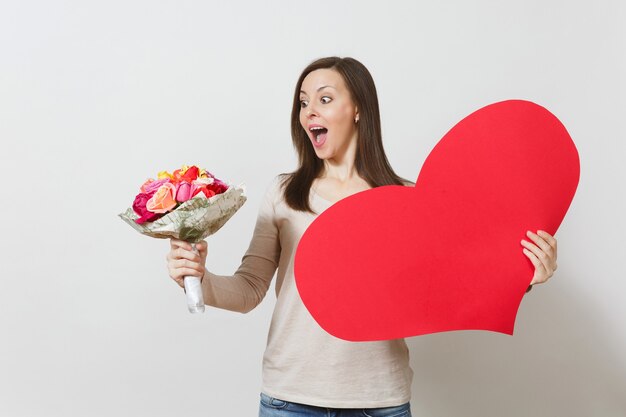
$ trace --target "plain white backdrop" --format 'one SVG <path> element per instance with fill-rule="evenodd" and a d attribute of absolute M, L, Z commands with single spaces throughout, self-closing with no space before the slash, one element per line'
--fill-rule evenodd
<path fill-rule="evenodd" d="M 527 99 L 545 106 L 564 122 L 578 148 L 581 160 L 581 184 L 559 232 L 559 270 L 548 284 L 536 287 L 521 303 L 514 337 L 486 332 L 452 332 L 408 339 L 415 374 L 412 403 L 413 416 L 626 416 L 626 290 L 625 257 L 626 103 L 626 4 L 622 1 L 317 1 L 215 2 L 203 1 L 26 1 L 0 2 L 0 166 L 2 170 L 0 276 L 0 417 L 60 416 L 256 416 L 262 357 L 275 296 L 272 289 L 261 305 L 247 315 L 211 309 L 201 316 L 187 313 L 183 291 L 168 277 L 165 265 L 168 242 L 140 236 L 116 216 L 130 205 L 141 183 L 161 169 L 174 169 L 185 163 L 198 163 L 229 182 L 247 184 L 249 202 L 209 241 L 208 268 L 218 274 L 234 273 L 251 239 L 261 195 L 274 175 L 297 167 L 288 130 L 293 87 L 301 70 L 315 58 L 332 55 L 356 57 L 369 68 L 377 84 L 381 106 L 384 143 L 390 162 L 399 174 L 414 181 L 428 152 L 458 120 L 481 106 L 511 98 Z"/>

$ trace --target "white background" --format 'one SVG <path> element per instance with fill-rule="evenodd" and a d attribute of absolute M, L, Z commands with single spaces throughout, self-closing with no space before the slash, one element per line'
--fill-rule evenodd
<path fill-rule="evenodd" d="M 514 337 L 485 332 L 455 332 L 408 339 L 415 373 L 412 403 L 413 416 L 621 416 L 626 414 L 625 212 L 626 8 L 624 1 L 335 1 L 210 2 L 206 1 L 17 1 L 0 4 L 0 141 L 2 239 L 0 249 L 0 416 L 253 416 L 257 414 L 262 354 L 275 297 L 272 290 L 258 308 L 246 315 L 210 309 L 203 315 L 188 314 L 183 293 L 169 278 L 164 264 L 169 242 L 142 237 L 116 216 L 132 203 L 140 183 L 160 170 L 196 162 L 231 183 L 246 182 L 249 200 L 220 232 L 209 239 L 209 269 L 218 274 L 233 274 L 249 244 L 261 196 L 273 176 L 297 167 L 288 127 L 293 90 L 300 71 L 314 59 L 327 55 L 354 56 L 369 68 L 377 84 L 381 106 L 385 147 L 391 164 L 401 176 L 415 180 L 430 149 L 461 118 L 485 104 L 512 98 L 532 100 L 548 108 L 565 124 L 579 149 L 582 181 L 559 232 L 559 270 L 548 284 L 535 288 L 521 304 Z"/>

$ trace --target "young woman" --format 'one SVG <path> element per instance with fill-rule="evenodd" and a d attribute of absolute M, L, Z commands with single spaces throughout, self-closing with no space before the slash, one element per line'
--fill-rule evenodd
<path fill-rule="evenodd" d="M 171 249 L 167 257 L 170 276 L 183 288 L 183 276 L 190 275 L 201 277 L 205 304 L 240 312 L 248 312 L 261 302 L 277 269 L 276 302 L 263 361 L 263 381 L 259 416 L 410 416 L 411 372 L 407 347 L 403 339 L 372 342 L 348 342 L 333 337 L 320 328 L 303 305 L 295 285 L 293 267 L 295 253 L 300 237 L 316 216 L 337 201 L 358 192 L 383 185 L 415 185 L 395 174 L 390 166 L 383 150 L 377 94 L 371 75 L 361 63 L 351 58 L 328 57 L 313 62 L 303 71 L 296 85 L 291 121 L 292 140 L 299 156 L 299 168 L 293 172 L 275 177 L 266 192 L 261 204 L 252 240 L 239 268 L 232 276 L 217 276 L 205 268 L 207 249 L 206 241 L 198 245 L 199 255 L 195 254 L 188 243 L 171 239 Z M 546 282 L 556 268 L 556 240 L 546 232 L 527 234 L 534 243 L 524 241 L 524 252 L 536 266 L 532 284 Z"/>

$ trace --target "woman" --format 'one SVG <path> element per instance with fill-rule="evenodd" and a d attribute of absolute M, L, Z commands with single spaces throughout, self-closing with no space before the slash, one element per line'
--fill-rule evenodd
<path fill-rule="evenodd" d="M 313 62 L 303 71 L 296 85 L 291 121 L 292 138 L 299 157 L 299 168 L 292 173 L 276 176 L 267 190 L 260 208 L 252 240 L 239 268 L 233 276 L 218 276 L 205 269 L 207 250 L 206 241 L 198 245 L 199 255 L 195 254 L 188 243 L 172 239 L 168 258 L 169 275 L 183 288 L 183 276 L 190 275 L 201 277 L 205 304 L 244 313 L 250 311 L 262 300 L 277 269 L 277 303 L 273 314 L 264 358 L 260 416 L 327 416 L 331 410 L 337 416 L 410 416 L 410 401 L 412 374 L 407 347 L 403 339 L 372 342 L 348 342 L 333 337 L 320 328 L 303 305 L 294 282 L 293 263 L 298 240 L 316 216 L 335 202 L 357 192 L 384 185 L 414 185 L 393 172 L 383 150 L 378 102 L 374 83 L 367 69 L 359 62 L 351 58 L 328 57 Z M 542 231 L 527 236 L 535 243 L 523 241 L 524 252 L 535 265 L 535 273 L 531 284 L 546 282 L 556 268 L 556 239 Z"/>

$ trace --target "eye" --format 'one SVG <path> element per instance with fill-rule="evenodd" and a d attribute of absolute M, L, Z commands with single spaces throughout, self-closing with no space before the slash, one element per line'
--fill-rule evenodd
<path fill-rule="evenodd" d="M 305 108 L 308 104 L 308 101 L 306 100 L 301 99 L 300 102 L 300 106 L 301 108 Z"/>
<path fill-rule="evenodd" d="M 325 104 L 329 103 L 332 99 L 328 96 L 324 96 L 322 97 L 321 97 L 320 101 Z"/>

